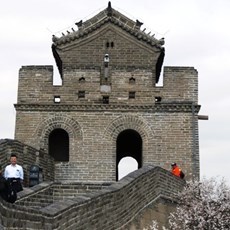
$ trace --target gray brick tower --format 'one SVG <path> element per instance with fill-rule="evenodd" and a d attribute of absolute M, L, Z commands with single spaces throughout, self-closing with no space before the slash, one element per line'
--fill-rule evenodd
<path fill-rule="evenodd" d="M 200 107 L 198 103 L 198 72 L 192 67 L 163 67 L 163 86 L 155 85 L 159 80 L 164 58 L 164 39 L 159 40 L 141 30 L 142 23 L 138 20 L 133 21 L 111 7 L 110 1 L 107 8 L 85 22 L 81 21 L 76 23 L 78 29 L 74 29 L 60 37 L 53 36 L 52 50 L 62 81 L 62 85 L 53 85 L 53 66 L 22 66 L 19 72 L 18 97 L 16 107 L 16 120 L 15 139 L 38 149 L 43 149 L 55 159 L 55 181 L 94 182 L 115 182 L 118 178 L 118 164 L 123 157 L 129 156 L 135 158 L 139 168 L 149 164 L 157 165 L 169 170 L 171 162 L 177 162 L 182 168 L 188 178 L 194 177 L 199 178 L 199 149 L 198 126 L 198 114 Z"/>

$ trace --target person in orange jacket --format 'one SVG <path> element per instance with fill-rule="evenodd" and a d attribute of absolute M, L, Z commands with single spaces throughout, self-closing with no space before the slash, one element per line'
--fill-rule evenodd
<path fill-rule="evenodd" d="M 181 174 L 182 170 L 178 167 L 176 163 L 172 163 L 171 165 L 172 167 L 172 171 L 171 169 L 172 174 L 173 174 L 178 177 L 181 177 Z"/>

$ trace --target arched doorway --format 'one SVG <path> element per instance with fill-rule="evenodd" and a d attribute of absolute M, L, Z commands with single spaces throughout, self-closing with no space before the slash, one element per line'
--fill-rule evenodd
<path fill-rule="evenodd" d="M 49 154 L 53 157 L 55 161 L 69 161 L 69 136 L 67 132 L 65 130 L 58 128 L 59 129 L 55 129 L 50 133 L 49 138 L 48 144 L 49 148 Z"/>
<path fill-rule="evenodd" d="M 118 165 L 121 159 L 125 157 L 130 157 L 134 158 L 137 162 L 138 166 L 138 168 L 141 168 L 142 166 L 142 139 L 139 133 L 134 130 L 130 129 L 128 129 L 123 131 L 118 135 L 116 145 L 116 180 L 118 180 L 118 174 L 119 174 L 118 170 Z"/>

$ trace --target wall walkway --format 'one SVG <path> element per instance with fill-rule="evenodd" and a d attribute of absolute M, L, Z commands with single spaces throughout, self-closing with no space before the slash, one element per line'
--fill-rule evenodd
<path fill-rule="evenodd" d="M 170 211 L 175 207 L 175 203 L 177 199 L 177 194 L 182 188 L 185 183 L 184 181 L 171 175 L 171 173 L 159 167 L 151 166 L 146 166 L 130 174 L 119 181 L 110 185 L 80 184 L 59 184 L 45 182 L 33 187 L 24 189 L 19 195 L 18 201 L 14 204 L 10 204 L 3 201 L 0 204 L 0 222 L 2 229 L 6 229 L 10 230 L 15 229 L 24 230 L 29 229 L 64 230 L 99 230 L 132 229 L 141 230 L 140 226 L 145 226 L 153 218 L 160 220 L 164 224 Z M 151 214 L 156 216 L 148 216 Z"/>

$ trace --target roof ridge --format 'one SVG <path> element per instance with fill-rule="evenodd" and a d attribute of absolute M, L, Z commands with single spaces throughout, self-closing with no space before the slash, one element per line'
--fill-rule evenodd
<path fill-rule="evenodd" d="M 164 38 L 163 38 L 159 40 L 154 37 L 154 34 L 150 35 L 151 31 L 147 34 L 145 31 L 145 29 L 141 31 L 140 28 L 143 23 L 137 20 L 135 22 L 118 11 L 112 8 L 107 7 L 107 8 L 101 11 L 97 14 L 84 22 L 82 20 L 74 24 L 78 26 L 78 30 L 76 31 L 72 28 L 71 32 L 67 30 L 67 34 L 62 33 L 62 37 L 58 37 L 54 35 L 52 40 L 55 46 L 56 45 L 60 45 L 64 44 L 69 43 L 75 40 L 83 37 L 94 31 L 99 28 L 107 22 L 109 22 L 115 25 L 120 27 L 127 32 L 134 36 L 139 40 L 142 40 L 146 42 L 152 46 L 157 46 L 155 47 L 161 48 L 162 45 L 164 45 Z"/>

